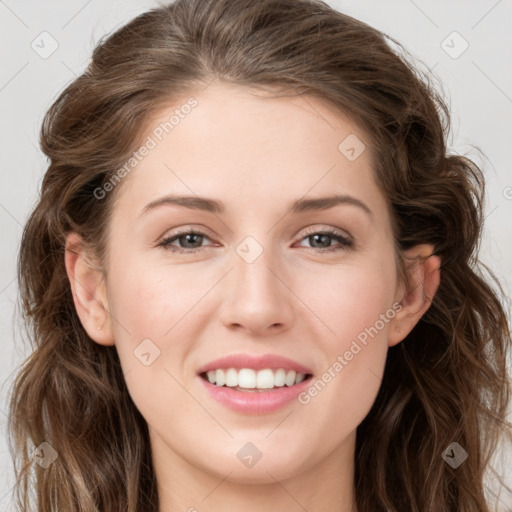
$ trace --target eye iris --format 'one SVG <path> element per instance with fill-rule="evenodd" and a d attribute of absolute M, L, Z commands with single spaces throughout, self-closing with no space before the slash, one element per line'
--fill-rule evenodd
<path fill-rule="evenodd" d="M 201 235 L 194 233 L 189 233 L 179 237 L 181 243 L 182 238 L 186 240 L 185 245 L 186 247 L 187 245 L 188 241 L 189 243 L 188 237 L 193 237 L 193 238 L 197 237 L 201 238 L 202 235 Z M 194 240 L 190 243 L 194 244 Z M 189 248 L 191 247 L 187 247 L 185 248 Z M 194 248 L 193 246 L 192 248 Z M 197 240 L 196 241 L 197 243 Z"/>
<path fill-rule="evenodd" d="M 309 237 L 315 241 L 319 241 L 321 245 L 321 247 L 328 247 L 331 236 L 326 234 L 316 234 Z"/>

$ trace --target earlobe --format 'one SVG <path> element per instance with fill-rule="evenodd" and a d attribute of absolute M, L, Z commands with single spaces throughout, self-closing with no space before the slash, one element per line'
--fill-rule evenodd
<path fill-rule="evenodd" d="M 94 264 L 81 237 L 77 233 L 72 233 L 67 236 L 65 248 L 65 264 L 76 311 L 84 328 L 91 339 L 102 345 L 113 345 L 114 341 L 107 300 L 105 279 L 101 269 Z"/>
<path fill-rule="evenodd" d="M 422 244 L 413 247 L 404 253 L 404 258 L 406 263 L 407 283 L 400 289 L 399 294 L 396 298 L 402 307 L 393 320 L 388 337 L 388 345 L 393 346 L 400 342 L 409 334 L 420 319 L 429 308 L 440 284 L 440 269 L 441 261 L 439 256 L 433 254 L 434 250 L 433 246 L 429 244 Z"/>

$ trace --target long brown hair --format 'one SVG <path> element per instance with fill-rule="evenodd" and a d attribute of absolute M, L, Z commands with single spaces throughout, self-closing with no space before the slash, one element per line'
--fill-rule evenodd
<path fill-rule="evenodd" d="M 506 367 L 510 337 L 499 288 L 492 275 L 479 264 L 477 254 L 483 219 L 484 179 L 480 167 L 467 157 L 448 154 L 445 142 L 450 129 L 449 110 L 429 75 L 414 67 L 400 43 L 360 21 L 339 12 L 319 0 L 181 0 L 145 12 L 96 45 L 89 67 L 60 94 L 45 116 L 40 137 L 41 149 L 50 160 L 38 201 L 24 229 L 18 263 L 21 304 L 34 348 L 13 381 L 9 423 L 11 452 L 16 464 L 16 493 L 19 510 L 30 510 L 30 491 L 34 489 L 37 511 L 157 512 L 159 503 L 146 423 L 130 398 L 115 347 L 98 345 L 88 337 L 76 314 L 64 263 L 65 235 L 74 230 L 92 245 L 103 262 L 105 234 L 116 190 L 99 200 L 94 192 L 110 180 L 138 146 L 149 117 L 176 97 L 199 90 L 215 79 L 279 94 L 302 94 L 322 99 L 352 118 L 371 138 L 374 176 L 391 204 L 398 259 L 402 250 L 421 243 L 432 243 L 442 262 L 441 284 L 429 310 L 404 341 L 389 349 L 383 381 L 374 405 L 357 430 L 355 483 L 358 512 L 491 511 L 485 497 L 485 475 L 502 433 L 509 439 L 512 425 L 505 421 L 511 386 Z M 46 441 L 59 456 L 47 469 L 33 462 L 33 449 Z M 453 441 L 470 454 L 456 470 L 441 456 Z"/>

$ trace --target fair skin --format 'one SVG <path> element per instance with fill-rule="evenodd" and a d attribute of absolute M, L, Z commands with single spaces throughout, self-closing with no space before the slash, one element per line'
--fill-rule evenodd
<path fill-rule="evenodd" d="M 111 221 L 104 274 L 92 265 L 74 233 L 67 238 L 66 264 L 77 312 L 86 331 L 97 344 L 116 346 L 132 400 L 148 423 L 160 500 L 160 512 L 182 511 L 229 512 L 325 511 L 354 512 L 354 454 L 357 428 L 371 408 L 380 386 L 388 348 L 401 342 L 427 310 L 439 284 L 439 259 L 427 244 L 412 248 L 406 256 L 426 256 L 409 270 L 413 286 L 404 286 L 398 279 L 389 214 L 384 195 L 372 176 L 368 138 L 353 123 L 316 98 L 262 99 L 246 89 L 217 83 L 194 95 L 199 105 L 154 148 L 121 183 Z M 311 368 L 316 379 L 350 348 L 352 341 L 390 309 L 395 314 L 348 364 L 307 405 L 295 401 L 274 412 L 256 415 L 238 413 L 213 400 L 197 377 L 197 369 L 207 362 L 235 352 L 284 355 Z M 170 193 L 214 198 L 226 204 L 222 214 L 165 204 L 140 213 L 147 204 Z M 336 194 L 350 195 L 371 210 L 347 202 L 325 210 L 286 213 L 291 201 Z M 180 227 L 200 230 L 206 235 L 197 239 L 173 239 L 174 248 L 203 247 L 203 252 L 175 253 L 157 245 Z M 327 239 L 327 246 L 341 248 L 327 253 L 311 235 L 331 228 L 354 240 L 353 246 L 343 247 L 335 238 Z M 355 134 L 368 148 L 351 162 L 337 148 L 349 134 Z M 247 263 L 235 249 L 250 234 L 264 251 L 253 263 Z M 147 367 L 132 352 L 148 337 L 160 350 L 160 355 Z M 250 441 L 263 455 L 251 468 L 241 463 L 236 453 Z M 182 99 L 153 118 L 149 130 L 168 118 L 174 109 L 186 102 Z"/>

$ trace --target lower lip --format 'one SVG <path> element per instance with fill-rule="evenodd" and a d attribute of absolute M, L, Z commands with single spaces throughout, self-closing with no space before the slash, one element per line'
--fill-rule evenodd
<path fill-rule="evenodd" d="M 232 388 L 213 384 L 199 376 L 198 377 L 202 383 L 213 398 L 226 407 L 237 412 L 252 414 L 264 414 L 273 412 L 282 408 L 294 400 L 302 392 L 309 387 L 312 379 L 311 376 L 300 383 L 292 386 L 285 386 L 275 389 L 267 391 L 238 391 Z"/>

